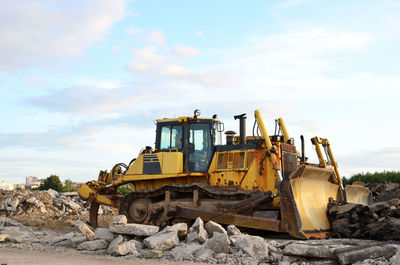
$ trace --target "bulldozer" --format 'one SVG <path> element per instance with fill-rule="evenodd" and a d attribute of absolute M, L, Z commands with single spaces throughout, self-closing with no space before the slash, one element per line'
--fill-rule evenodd
<path fill-rule="evenodd" d="M 224 125 L 215 114 L 212 118 L 201 118 L 199 110 L 195 110 L 194 115 L 175 118 L 165 118 L 156 120 L 156 132 L 155 147 L 147 146 L 129 164 L 117 163 L 109 172 L 101 170 L 97 179 L 83 184 L 78 190 L 80 197 L 90 203 L 89 222 L 95 228 L 98 224 L 98 211 L 101 204 L 117 208 L 120 214 L 126 215 L 128 222 L 165 226 L 178 219 L 193 220 L 199 217 L 206 221 L 210 220 L 223 224 L 231 224 L 241 227 L 287 233 L 298 239 L 323 238 L 329 237 L 330 225 L 327 215 L 327 205 L 330 197 L 338 201 L 358 203 L 366 205 L 371 203 L 371 194 L 367 187 L 356 185 L 343 186 L 341 177 L 328 140 L 324 138 L 314 137 L 311 141 L 317 153 L 319 163 L 309 163 L 305 155 L 304 137 L 301 136 L 301 153 L 297 150 L 282 118 L 275 119 L 275 134 L 269 136 L 259 109 L 254 112 L 254 123 L 251 137 L 246 135 L 246 114 L 235 115 L 234 119 L 239 120 L 240 134 L 230 130 L 225 132 L 226 141 L 223 145 Z M 124 195 L 120 191 L 120 186 L 129 187 L 129 193 Z"/>

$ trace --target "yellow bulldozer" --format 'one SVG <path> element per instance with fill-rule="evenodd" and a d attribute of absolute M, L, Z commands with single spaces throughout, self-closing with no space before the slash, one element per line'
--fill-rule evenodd
<path fill-rule="evenodd" d="M 256 109 L 252 136 L 246 136 L 246 113 L 233 117 L 239 121 L 240 129 L 239 135 L 232 131 L 225 131 L 226 143 L 222 145 L 224 125 L 215 115 L 211 118 L 200 118 L 200 111 L 196 110 L 193 116 L 157 120 L 157 124 L 155 148 L 148 146 L 127 165 L 123 163 L 116 164 L 110 171 L 100 171 L 97 181 L 90 181 L 79 188 L 78 192 L 81 197 L 91 203 L 89 222 L 96 228 L 99 205 L 103 204 L 118 208 L 120 214 L 126 215 L 129 222 L 164 226 L 176 219 L 194 219 L 198 217 L 224 224 L 233 224 L 237 226 L 279 232 L 286 232 L 298 239 L 323 238 L 329 236 L 330 226 L 326 213 L 328 201 L 330 197 L 336 200 L 359 203 L 366 205 L 371 201 L 370 191 L 365 187 L 354 185 L 343 187 L 341 177 L 328 140 L 317 137 L 311 139 L 319 160 L 318 164 L 308 163 L 304 153 L 304 139 L 301 135 L 301 153 L 297 151 L 293 139 L 289 135 L 282 118 L 275 120 L 275 134 L 269 137 L 260 112 Z M 122 195 L 118 188 L 124 185 L 130 187 L 130 194 Z"/>

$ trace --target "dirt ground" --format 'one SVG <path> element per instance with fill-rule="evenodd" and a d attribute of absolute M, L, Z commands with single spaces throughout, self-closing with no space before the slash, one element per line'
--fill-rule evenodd
<path fill-rule="evenodd" d="M 28 214 L 23 214 L 18 216 L 14 216 L 11 218 L 23 224 L 31 227 L 46 228 L 55 228 L 70 227 L 74 225 L 77 219 L 80 219 L 84 221 L 88 222 L 89 217 L 87 216 L 83 217 L 79 216 L 69 216 L 58 218 L 33 218 Z M 98 220 L 99 224 L 99 227 L 107 227 L 108 225 L 116 214 L 113 215 L 99 216 Z"/>
<path fill-rule="evenodd" d="M 91 265 L 100 265 L 104 264 L 111 265 L 127 265 L 125 264 L 156 265 L 162 264 L 169 265 L 183 265 L 187 264 L 206 265 L 206 263 L 195 263 L 186 261 L 180 262 L 166 261 L 151 259 L 153 260 L 118 258 L 109 256 L 99 255 L 83 254 L 73 250 L 69 250 L 63 253 L 59 253 L 52 251 L 47 251 L 29 250 L 10 248 L 0 248 L 0 264 L 15 265 L 19 264 L 42 265 L 82 264 Z"/>

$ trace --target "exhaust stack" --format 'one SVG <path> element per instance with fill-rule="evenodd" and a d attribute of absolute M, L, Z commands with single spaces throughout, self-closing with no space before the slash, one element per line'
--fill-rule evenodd
<path fill-rule="evenodd" d="M 245 113 L 238 115 L 234 116 L 234 120 L 239 119 L 240 123 L 240 144 L 246 144 L 246 122 L 247 116 L 246 118 L 246 113 Z"/>

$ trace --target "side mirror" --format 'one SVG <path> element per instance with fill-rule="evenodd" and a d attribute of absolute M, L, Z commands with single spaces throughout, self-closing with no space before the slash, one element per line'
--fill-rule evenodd
<path fill-rule="evenodd" d="M 223 132 L 224 130 L 224 123 L 220 122 L 219 121 L 216 125 L 216 128 L 217 132 Z"/>

